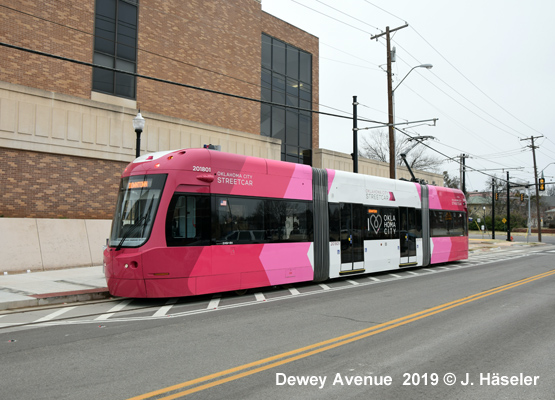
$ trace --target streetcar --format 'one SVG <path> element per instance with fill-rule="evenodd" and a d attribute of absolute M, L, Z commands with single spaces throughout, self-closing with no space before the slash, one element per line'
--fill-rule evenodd
<path fill-rule="evenodd" d="M 111 295 L 138 298 L 157 298 L 189 296 L 311 281 L 319 282 L 346 276 L 425 266 L 468 258 L 467 206 L 464 194 L 459 190 L 399 180 L 395 180 L 254 157 L 231 154 L 203 148 L 152 153 L 141 156 L 128 165 L 122 175 L 111 231 L 104 253 L 104 272 Z"/>

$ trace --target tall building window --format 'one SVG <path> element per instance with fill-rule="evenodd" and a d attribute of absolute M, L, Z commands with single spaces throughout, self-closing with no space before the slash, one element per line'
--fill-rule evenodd
<path fill-rule="evenodd" d="M 261 98 L 266 101 L 311 110 L 312 106 L 312 55 L 275 38 L 262 34 L 262 51 Z M 287 108 L 266 104 L 261 104 L 261 135 L 282 139 L 281 160 L 299 163 L 310 163 L 310 156 L 306 155 L 312 144 L 312 114 L 308 111 L 304 111 L 294 108 Z"/>
<path fill-rule="evenodd" d="M 99 65 L 135 73 L 137 58 L 137 44 L 138 0 L 96 0 L 95 21 L 95 38 L 93 62 Z M 136 95 L 136 80 L 134 76 L 99 68 L 93 68 L 93 90 L 118 96 L 135 99 Z"/>

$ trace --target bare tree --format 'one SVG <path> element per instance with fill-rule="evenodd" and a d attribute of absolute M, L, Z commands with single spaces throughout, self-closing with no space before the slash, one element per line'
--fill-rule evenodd
<path fill-rule="evenodd" d="M 398 136 L 395 146 L 396 162 L 397 165 L 404 165 L 400 155 L 404 153 L 407 155 L 407 161 L 412 169 L 426 171 L 437 172 L 443 161 L 441 159 L 428 155 L 425 146 L 419 145 L 405 136 L 401 138 Z M 382 162 L 389 163 L 389 136 L 387 132 L 380 130 L 367 137 L 362 137 L 359 155 L 363 157 Z"/>
<path fill-rule="evenodd" d="M 445 187 L 458 189 L 460 186 L 460 181 L 459 177 L 450 177 L 448 171 L 443 171 L 444 188 Z"/>

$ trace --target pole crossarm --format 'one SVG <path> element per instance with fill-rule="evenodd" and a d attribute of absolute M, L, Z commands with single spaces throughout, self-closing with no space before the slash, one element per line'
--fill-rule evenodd
<path fill-rule="evenodd" d="M 403 125 L 418 123 L 427 122 L 433 122 L 435 127 L 435 125 L 436 121 L 440 119 L 438 118 L 434 118 L 432 119 L 428 119 L 424 120 L 414 121 L 403 122 L 391 124 L 384 124 L 376 126 L 361 128 L 357 128 L 357 130 L 366 130 L 379 128 L 392 126 Z"/>
<path fill-rule="evenodd" d="M 405 23 L 405 25 L 395 28 L 387 30 L 390 32 L 388 33 L 394 32 L 401 29 L 405 28 L 409 26 L 408 23 Z M 371 36 L 370 40 L 378 39 L 378 38 L 387 34 L 387 31 L 386 31 L 377 35 Z"/>

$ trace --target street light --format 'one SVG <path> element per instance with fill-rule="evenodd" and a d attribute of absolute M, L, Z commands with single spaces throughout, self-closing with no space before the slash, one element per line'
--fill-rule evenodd
<path fill-rule="evenodd" d="M 546 167 L 543 168 L 541 172 L 541 175 L 543 179 L 543 173 L 545 169 L 547 169 L 548 166 L 552 164 L 555 164 L 555 162 L 552 162 L 548 164 L 547 163 Z"/>
<path fill-rule="evenodd" d="M 431 64 L 424 64 L 420 65 L 413 67 L 397 85 L 392 91 L 394 92 L 401 84 L 414 69 L 418 68 L 422 68 L 429 69 L 433 68 L 433 65 Z"/>
<path fill-rule="evenodd" d="M 136 158 L 140 158 L 140 137 L 145 125 L 145 120 L 142 116 L 140 110 L 139 110 L 136 116 L 133 120 L 133 127 L 136 133 Z"/>
<path fill-rule="evenodd" d="M 422 64 L 412 68 L 398 84 L 395 88 L 391 89 L 391 77 L 388 84 L 389 106 L 389 145 L 390 149 L 389 153 L 390 165 L 390 179 L 396 179 L 395 147 L 394 114 L 394 92 L 414 69 L 419 68 L 423 68 L 430 69 L 434 66 L 431 64 Z"/>

